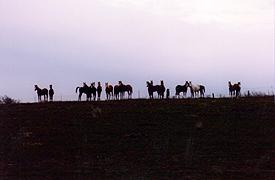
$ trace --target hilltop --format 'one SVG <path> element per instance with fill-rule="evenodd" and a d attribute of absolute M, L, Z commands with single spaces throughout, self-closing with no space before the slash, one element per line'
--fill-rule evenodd
<path fill-rule="evenodd" d="M 31 179 L 51 179 L 55 178 L 68 179 L 197 179 L 203 178 L 222 179 L 238 179 L 242 178 L 257 179 L 272 179 L 275 175 L 275 146 L 274 142 L 275 134 L 275 106 L 272 97 L 253 97 L 234 99 L 225 98 L 217 99 L 200 99 L 140 100 L 107 101 L 95 102 L 70 102 L 36 103 L 5 105 L 0 105 L 0 135 L 1 139 L 0 152 L 0 177 L 18 179 L 22 178 Z"/>

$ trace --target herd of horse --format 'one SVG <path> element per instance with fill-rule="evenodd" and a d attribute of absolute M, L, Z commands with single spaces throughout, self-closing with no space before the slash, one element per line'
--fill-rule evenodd
<path fill-rule="evenodd" d="M 124 99 L 131 99 L 133 92 L 133 88 L 130 84 L 125 84 L 121 81 L 119 81 L 118 84 L 113 86 L 109 83 L 105 83 L 106 100 L 110 100 L 115 99 L 115 100 Z M 199 98 L 197 97 L 203 98 L 205 95 L 205 86 L 198 84 L 194 84 L 190 81 L 186 81 L 184 85 L 177 85 L 175 88 L 176 94 L 174 95 L 178 98 L 183 97 L 187 96 L 188 87 L 190 90 L 191 98 Z M 97 88 L 94 81 L 89 87 L 85 82 L 82 87 L 76 87 L 76 93 L 78 93 L 78 101 L 81 101 L 82 95 L 86 93 L 86 100 L 89 101 L 96 100 L 100 100 L 102 91 L 103 89 L 100 82 L 98 82 Z M 158 99 L 164 99 L 165 93 L 170 93 L 169 89 L 166 90 L 163 79 L 162 81 L 161 79 L 160 84 L 156 85 L 153 84 L 153 81 L 148 81 L 146 82 L 148 90 L 149 98 L 154 100 L 154 92 L 158 93 Z M 240 96 L 241 86 L 240 82 L 233 84 L 230 81 L 228 82 L 229 94 L 232 97 L 236 97 Z M 37 91 L 38 101 L 41 101 L 41 96 L 44 96 L 44 101 L 47 101 L 48 97 L 48 92 L 47 88 L 41 89 L 35 84 L 35 91 Z M 126 94 L 127 92 L 127 98 Z M 166 96 L 169 97 L 169 95 Z"/>
<path fill-rule="evenodd" d="M 119 81 L 118 85 L 113 86 L 106 83 L 105 84 L 106 99 L 108 100 L 113 99 L 113 98 L 117 100 L 120 99 L 124 99 L 125 97 L 125 93 L 129 94 L 128 95 L 128 99 L 132 98 L 133 89 L 131 85 L 127 84 L 128 85 L 123 84 L 122 81 Z M 76 93 L 79 92 L 78 98 L 79 101 L 81 101 L 82 94 L 86 94 L 87 100 L 87 101 L 96 100 L 96 93 L 98 96 L 98 100 L 100 100 L 102 89 L 102 88 L 99 81 L 97 88 L 96 86 L 95 88 L 95 83 L 91 83 L 91 85 L 89 86 L 85 83 L 84 82 L 82 87 L 76 87 Z M 79 91 L 78 90 L 79 88 Z"/>

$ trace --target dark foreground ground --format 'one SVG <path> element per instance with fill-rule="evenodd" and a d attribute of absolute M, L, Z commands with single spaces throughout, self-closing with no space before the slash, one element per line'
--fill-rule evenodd
<path fill-rule="evenodd" d="M 113 101 L 107 102 L 64 102 L 32 104 L 4 105 L 0 106 L 0 179 L 29 179 L 33 180 L 40 179 L 275 179 L 275 107 L 272 97 L 258 97 L 256 98 L 224 99 L 210 99 L 156 100 L 152 101 L 148 100 Z"/>

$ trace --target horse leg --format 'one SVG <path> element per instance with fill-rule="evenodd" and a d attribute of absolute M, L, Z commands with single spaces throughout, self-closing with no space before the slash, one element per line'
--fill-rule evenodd
<path fill-rule="evenodd" d="M 132 92 L 128 91 L 128 99 L 131 99 L 131 93 Z"/>
<path fill-rule="evenodd" d="M 78 101 L 82 101 L 81 100 L 82 93 L 79 93 Z"/>
<path fill-rule="evenodd" d="M 237 89 L 236 92 L 236 97 L 238 97 L 240 93 Z"/>

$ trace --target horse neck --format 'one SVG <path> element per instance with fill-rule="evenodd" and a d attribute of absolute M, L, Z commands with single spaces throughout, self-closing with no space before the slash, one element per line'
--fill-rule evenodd
<path fill-rule="evenodd" d="M 38 87 L 36 87 L 36 91 L 39 92 L 43 91 Z"/>

